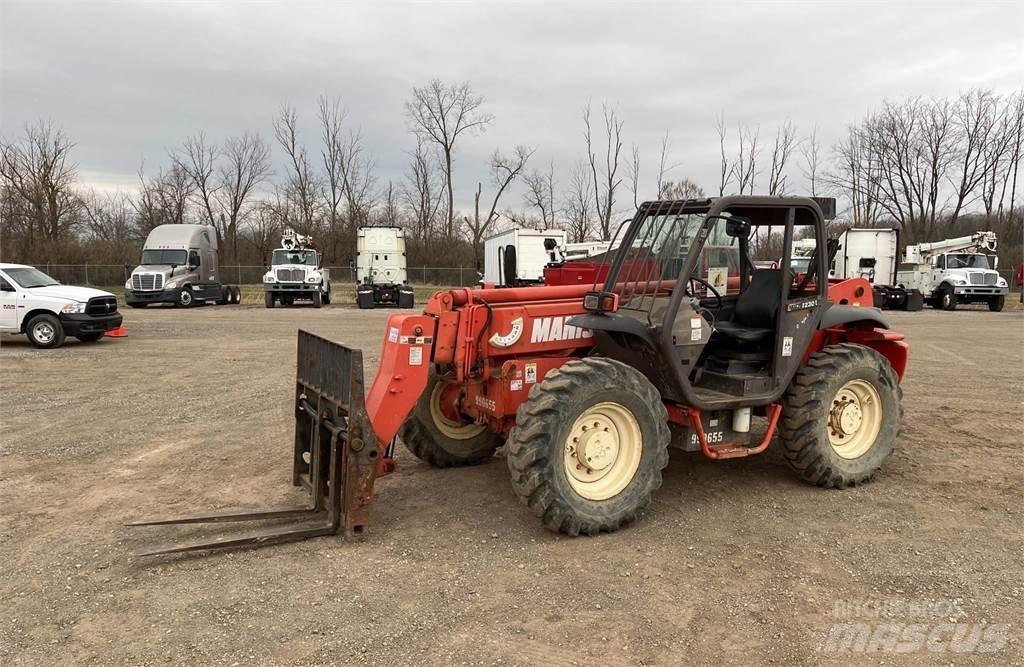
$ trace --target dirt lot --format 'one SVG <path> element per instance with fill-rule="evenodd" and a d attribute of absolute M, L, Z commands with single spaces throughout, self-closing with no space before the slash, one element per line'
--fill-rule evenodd
<path fill-rule="evenodd" d="M 128 551 L 182 534 L 169 529 L 121 527 L 129 518 L 235 506 L 281 505 L 304 500 L 290 482 L 291 396 L 297 326 L 365 349 L 369 373 L 375 370 L 386 313 L 345 308 L 267 310 L 246 306 L 128 311 L 129 338 L 36 352 L 21 338 L 5 338 L 1 349 L 0 516 L 0 663 L 15 665 L 95 664 L 611 664 L 1008 663 L 1022 660 L 1022 394 L 1024 390 L 1024 312 L 969 311 L 898 314 L 892 319 L 913 345 L 905 391 L 906 419 L 897 450 L 874 483 L 848 491 L 824 491 L 799 484 L 776 453 L 722 464 L 675 453 L 654 504 L 639 523 L 614 535 L 573 539 L 549 534 L 513 497 L 502 458 L 471 469 L 433 470 L 400 451 L 399 472 L 378 483 L 370 534 L 360 542 L 331 537 L 249 551 L 130 560 Z M 859 623 L 1012 624 L 998 653 L 939 653 L 922 646 L 894 654 L 833 654 L 819 650 L 834 624 L 851 620 Z"/>

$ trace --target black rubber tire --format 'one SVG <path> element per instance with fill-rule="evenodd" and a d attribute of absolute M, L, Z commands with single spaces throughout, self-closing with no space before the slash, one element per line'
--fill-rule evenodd
<path fill-rule="evenodd" d="M 570 362 L 551 372 L 530 391 L 529 397 L 518 409 L 516 423 L 507 440 L 507 460 L 514 492 L 550 530 L 572 535 L 612 532 L 635 520 L 649 504 L 653 494 L 662 485 L 662 471 L 667 464 L 670 435 L 667 412 L 658 391 L 643 374 L 623 363 L 603 358 L 594 357 Z M 596 501 L 581 497 L 569 484 L 564 468 L 563 446 L 572 426 L 585 409 L 602 402 L 614 402 L 630 411 L 640 427 L 642 450 L 639 467 L 628 486 L 612 498 Z"/>
<path fill-rule="evenodd" d="M 196 304 L 189 286 L 184 286 L 181 291 L 176 305 L 183 308 L 189 308 Z"/>
<path fill-rule="evenodd" d="M 41 349 L 52 349 L 60 347 L 64 343 L 65 337 L 65 333 L 62 325 L 58 317 L 52 314 L 44 313 L 33 316 L 26 326 L 25 331 L 31 344 L 35 347 Z M 42 324 L 48 324 L 53 331 L 53 336 L 49 341 L 41 342 L 34 334 L 35 327 Z"/>
<path fill-rule="evenodd" d="M 323 294 L 323 304 L 328 305 L 331 303 L 331 297 L 330 284 L 328 283 L 326 290 Z"/>
<path fill-rule="evenodd" d="M 957 305 L 957 301 L 955 293 L 952 288 L 947 285 L 944 285 L 939 288 L 938 301 L 942 309 L 948 311 L 956 310 Z"/>
<path fill-rule="evenodd" d="M 269 292 L 265 292 L 265 307 L 269 309 L 275 307 L 275 302 L 273 293 L 268 291 Z"/>
<path fill-rule="evenodd" d="M 241 290 L 239 286 L 234 286 L 231 288 L 232 292 L 233 304 L 237 305 L 241 303 L 242 296 L 241 294 Z"/>
<path fill-rule="evenodd" d="M 461 440 L 452 438 L 441 432 L 435 424 L 430 407 L 435 387 L 444 380 L 432 369 L 426 387 L 408 419 L 404 421 L 400 429 L 399 435 L 406 448 L 418 458 L 434 467 L 443 468 L 472 465 L 478 464 L 491 458 L 501 443 L 499 435 L 487 427 L 472 437 Z"/>
<path fill-rule="evenodd" d="M 312 293 L 312 303 L 314 308 L 321 308 L 323 303 L 322 300 L 322 293 L 318 290 Z"/>
<path fill-rule="evenodd" d="M 811 356 L 806 364 L 799 369 L 784 397 L 778 436 L 787 462 L 804 482 L 826 488 L 843 488 L 858 485 L 870 480 L 893 450 L 903 419 L 902 390 L 895 372 L 886 358 L 875 350 L 861 345 L 845 343 L 826 347 Z M 882 423 L 875 444 L 857 459 L 847 459 L 839 456 L 829 442 L 828 427 L 830 401 L 845 384 L 854 379 L 868 380 L 878 393 L 882 406 Z"/>
<path fill-rule="evenodd" d="M 75 337 L 80 341 L 84 343 L 91 343 L 99 341 L 103 337 L 103 333 L 90 333 L 88 334 L 80 334 Z"/>
<path fill-rule="evenodd" d="M 232 303 L 232 294 L 230 286 L 221 285 L 221 294 L 220 298 L 216 299 L 215 303 L 218 305 L 227 305 Z"/>
<path fill-rule="evenodd" d="M 995 312 L 1000 312 L 1003 310 L 1005 303 L 1005 296 L 1000 295 L 992 298 L 988 302 L 988 307 L 990 311 Z"/>

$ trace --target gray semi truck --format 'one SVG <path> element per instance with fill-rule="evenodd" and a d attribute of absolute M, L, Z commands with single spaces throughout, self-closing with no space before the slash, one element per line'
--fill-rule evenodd
<path fill-rule="evenodd" d="M 125 302 L 132 307 L 139 308 L 156 303 L 172 303 L 182 308 L 211 303 L 220 304 L 238 304 L 241 298 L 239 286 L 222 284 L 219 273 L 217 236 L 214 228 L 209 225 L 187 224 L 167 224 L 155 227 L 149 234 L 145 242 L 139 266 L 135 267 L 125 285 Z"/>

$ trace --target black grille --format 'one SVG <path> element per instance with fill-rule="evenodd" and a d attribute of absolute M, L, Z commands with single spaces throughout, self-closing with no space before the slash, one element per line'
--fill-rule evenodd
<path fill-rule="evenodd" d="M 93 316 L 101 316 L 115 313 L 117 310 L 117 304 L 116 297 L 95 297 L 89 300 L 86 307 L 86 314 Z"/>

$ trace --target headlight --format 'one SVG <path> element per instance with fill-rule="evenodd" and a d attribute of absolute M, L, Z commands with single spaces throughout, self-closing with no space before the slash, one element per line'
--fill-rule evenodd
<path fill-rule="evenodd" d="M 263 282 L 270 283 L 276 282 L 273 274 L 268 272 L 263 277 Z"/>
<path fill-rule="evenodd" d="M 316 273 L 312 273 L 307 276 L 306 281 L 310 283 L 318 282 L 320 280 L 320 276 Z"/>
<path fill-rule="evenodd" d="M 125 282 L 125 288 L 127 289 L 131 289 L 132 287 L 131 281 L 130 279 Z"/>
<path fill-rule="evenodd" d="M 997 281 L 997 285 L 1001 287 L 1003 286 L 1007 286 L 1007 281 L 1004 279 L 1000 277 Z"/>
<path fill-rule="evenodd" d="M 966 281 L 962 279 L 957 278 L 953 280 L 953 281 L 955 285 L 965 285 Z"/>
<path fill-rule="evenodd" d="M 73 302 L 65 304 L 62 308 L 60 312 L 67 314 L 84 313 L 86 308 L 86 303 L 80 302 Z"/>
<path fill-rule="evenodd" d="M 170 281 L 165 284 L 165 289 L 172 289 L 177 287 L 178 282 L 176 281 Z"/>

